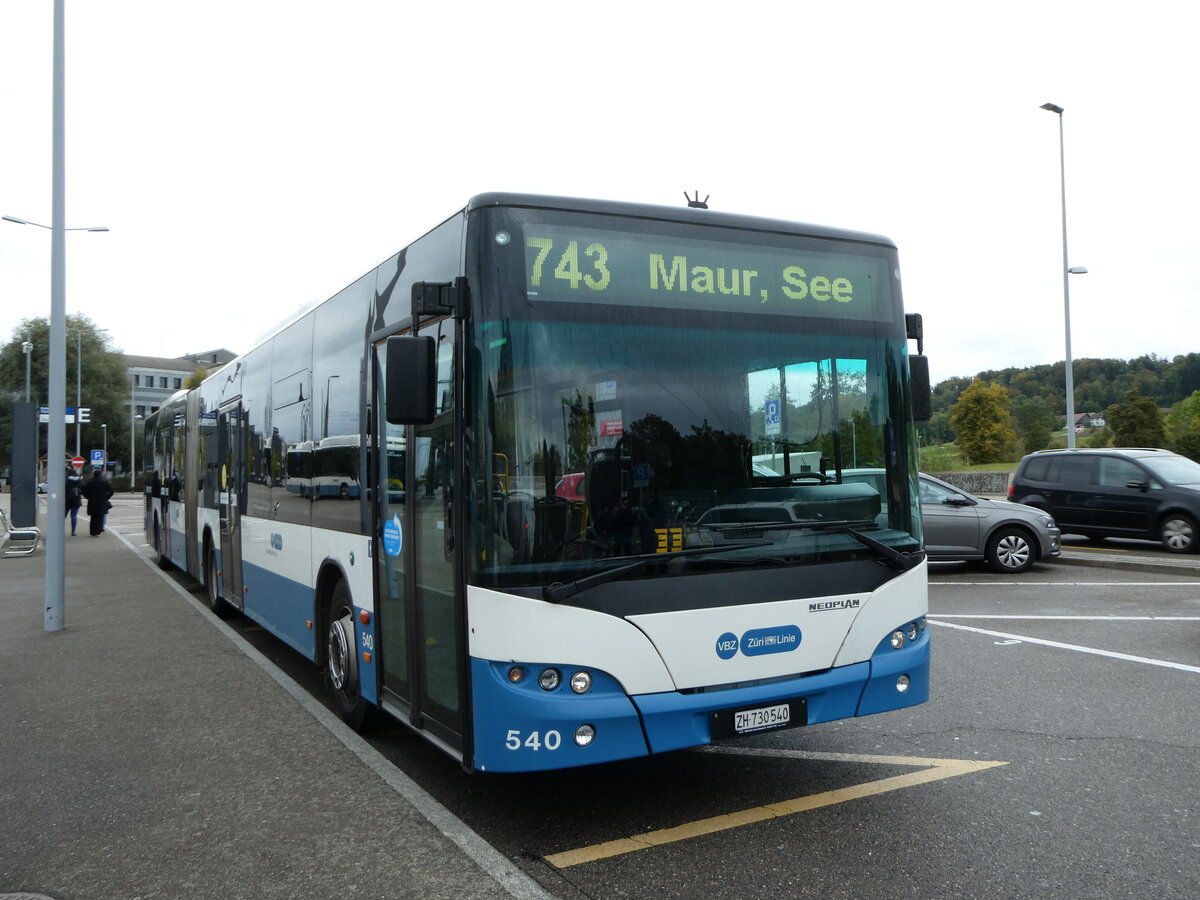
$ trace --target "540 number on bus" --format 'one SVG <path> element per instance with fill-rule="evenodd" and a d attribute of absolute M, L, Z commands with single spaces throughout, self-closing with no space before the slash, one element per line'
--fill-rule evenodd
<path fill-rule="evenodd" d="M 543 749 L 553 751 L 560 748 L 562 740 L 561 733 L 557 730 L 548 730 L 544 732 L 533 731 L 526 734 L 517 729 L 510 729 L 507 733 L 505 744 L 507 750 L 520 750 L 524 748 L 536 751 Z"/>

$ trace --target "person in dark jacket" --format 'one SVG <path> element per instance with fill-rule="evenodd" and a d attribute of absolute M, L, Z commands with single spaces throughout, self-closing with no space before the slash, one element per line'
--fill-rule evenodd
<path fill-rule="evenodd" d="M 114 493 L 113 488 L 103 476 L 102 470 L 96 469 L 93 473 L 93 477 L 84 486 L 82 490 L 83 495 L 87 502 L 87 512 L 90 518 L 89 534 L 93 536 L 101 534 L 105 529 L 105 519 L 108 511 L 111 506 L 109 499 Z"/>
<path fill-rule="evenodd" d="M 82 503 L 83 497 L 82 488 L 84 483 L 79 474 L 72 469 L 68 469 L 66 475 L 65 506 L 66 515 L 70 518 L 72 536 L 76 535 L 78 513 Z"/>

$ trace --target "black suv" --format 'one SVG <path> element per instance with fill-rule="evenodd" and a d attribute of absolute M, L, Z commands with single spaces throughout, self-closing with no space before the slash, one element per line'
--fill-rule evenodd
<path fill-rule="evenodd" d="M 1200 549 L 1200 463 L 1162 449 L 1045 450 L 1023 457 L 1009 485 L 1009 499 L 1039 508 L 1053 516 L 1062 532 L 1094 537 L 1130 537 L 1160 540 L 1171 553 L 1191 553 Z"/>

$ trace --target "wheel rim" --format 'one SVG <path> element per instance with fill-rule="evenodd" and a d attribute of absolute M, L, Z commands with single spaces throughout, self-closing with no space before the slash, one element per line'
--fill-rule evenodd
<path fill-rule="evenodd" d="M 328 665 L 331 684 L 335 690 L 352 695 L 356 677 L 355 666 L 356 661 L 353 649 L 353 625 L 350 611 L 343 610 L 343 615 L 330 624 L 328 638 Z"/>
<path fill-rule="evenodd" d="M 1170 549 L 1178 551 L 1189 549 L 1194 539 L 1193 525 L 1185 519 L 1173 518 L 1164 523 L 1162 531 L 1162 540 Z"/>
<path fill-rule="evenodd" d="M 1027 541 L 1016 535 L 1006 535 L 998 543 L 996 549 L 997 558 L 1006 569 L 1015 569 L 1023 567 L 1030 561 L 1031 549 Z"/>

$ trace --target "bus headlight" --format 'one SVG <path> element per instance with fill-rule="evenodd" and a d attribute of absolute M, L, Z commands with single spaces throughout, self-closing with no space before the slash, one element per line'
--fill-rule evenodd
<path fill-rule="evenodd" d="M 905 644 L 905 635 L 903 631 L 898 630 L 892 633 L 890 641 L 892 648 L 898 650 L 903 648 Z"/>
<path fill-rule="evenodd" d="M 512 666 L 507 673 L 508 681 L 513 684 L 519 683 L 525 676 L 525 670 L 520 666 Z"/>
<path fill-rule="evenodd" d="M 905 693 L 908 689 L 910 685 L 910 679 L 908 675 L 900 675 L 896 684 L 896 690 L 901 694 Z"/>
<path fill-rule="evenodd" d="M 588 671 L 578 671 L 571 676 L 570 683 L 571 690 L 577 694 L 583 694 L 588 692 L 592 686 L 592 677 Z"/>
<path fill-rule="evenodd" d="M 915 622 L 909 624 L 906 630 L 907 638 L 910 642 L 914 642 L 918 639 L 919 633 L 919 629 L 917 623 Z"/>
<path fill-rule="evenodd" d="M 596 734 L 594 726 L 587 724 L 582 724 L 575 729 L 574 738 L 576 744 L 581 747 L 587 747 L 594 741 Z"/>
<path fill-rule="evenodd" d="M 548 668 L 542 670 L 539 675 L 538 682 L 540 687 L 545 691 L 553 691 L 559 687 L 561 680 L 560 672 L 556 669 Z"/>

